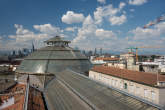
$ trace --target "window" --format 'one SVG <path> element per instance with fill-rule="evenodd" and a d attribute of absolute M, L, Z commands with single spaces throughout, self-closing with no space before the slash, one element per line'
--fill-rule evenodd
<path fill-rule="evenodd" d="M 104 76 L 104 83 L 107 84 L 107 80 L 109 80 L 105 77 L 107 76 Z"/>
<path fill-rule="evenodd" d="M 104 76 L 101 75 L 100 80 L 102 82 L 104 82 Z"/>
<path fill-rule="evenodd" d="M 136 87 L 136 94 L 139 95 L 140 95 L 140 87 Z"/>
<path fill-rule="evenodd" d="M 106 77 L 104 76 L 102 76 L 102 81 L 105 85 L 106 83 Z"/>
<path fill-rule="evenodd" d="M 101 80 L 101 74 L 99 74 L 99 80 Z"/>
<path fill-rule="evenodd" d="M 93 74 L 89 74 L 90 79 L 91 78 L 94 78 L 95 75 Z"/>
<path fill-rule="evenodd" d="M 159 86 L 165 86 L 165 82 L 159 82 L 161 81 L 157 82 Z"/>
<path fill-rule="evenodd" d="M 155 101 L 156 99 L 156 93 L 153 91 L 151 91 L 151 95 L 152 101 Z"/>
<path fill-rule="evenodd" d="M 148 94 L 148 93 L 147 89 L 144 89 L 144 97 L 147 98 Z"/>
<path fill-rule="evenodd" d="M 111 85 L 113 86 L 113 78 L 111 81 Z"/>
<path fill-rule="evenodd" d="M 118 87 L 118 82 L 119 81 L 115 80 L 116 84 L 116 87 Z"/>
<path fill-rule="evenodd" d="M 109 79 L 108 77 L 106 81 L 107 85 L 109 85 Z"/>
<path fill-rule="evenodd" d="M 124 89 L 127 89 L 127 83 L 124 83 Z"/>
<path fill-rule="evenodd" d="M 112 86 L 115 86 L 115 80 L 112 79 Z"/>
<path fill-rule="evenodd" d="M 111 87 L 111 79 L 110 80 L 109 78 L 108 83 Z"/>
<path fill-rule="evenodd" d="M 123 89 L 123 85 L 121 81 L 120 84 L 120 88 Z"/>
<path fill-rule="evenodd" d="M 96 75 L 92 75 L 94 76 L 94 79 L 96 79 Z"/>
<path fill-rule="evenodd" d="M 114 80 L 114 86 L 116 86 L 116 82 L 118 81 Z"/>
<path fill-rule="evenodd" d="M 130 85 L 130 92 L 133 93 L 134 91 L 134 86 L 132 85 Z"/>

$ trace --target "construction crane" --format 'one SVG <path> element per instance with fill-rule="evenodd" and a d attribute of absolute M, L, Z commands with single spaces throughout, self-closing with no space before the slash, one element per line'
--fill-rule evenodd
<path fill-rule="evenodd" d="M 155 20 L 150 22 L 142 27 L 145 28 L 143 29 L 149 28 L 149 27 L 159 23 L 163 21 L 165 21 L 165 14 L 163 15 L 162 15 Z M 125 49 L 129 49 L 131 53 L 132 52 L 134 51 L 132 50 L 136 50 L 136 62 L 138 62 L 138 49 L 141 48 L 163 48 L 165 47 L 155 46 L 142 46 L 138 47 L 130 47 Z"/>
<path fill-rule="evenodd" d="M 130 47 L 125 49 L 129 49 L 131 53 L 132 52 L 134 51 L 132 50 L 136 50 L 136 62 L 138 62 L 138 49 L 143 48 L 165 48 L 165 47 L 157 46 L 141 46 L 137 47 Z"/>
<path fill-rule="evenodd" d="M 145 29 L 151 26 L 159 23 L 163 21 L 165 21 L 165 14 L 163 15 L 162 15 L 153 21 L 152 21 L 142 27 Z"/>
<path fill-rule="evenodd" d="M 132 50 L 136 50 L 136 62 L 138 62 L 138 47 L 130 47 L 125 49 L 129 49 L 131 53 L 132 52 L 134 51 Z"/>

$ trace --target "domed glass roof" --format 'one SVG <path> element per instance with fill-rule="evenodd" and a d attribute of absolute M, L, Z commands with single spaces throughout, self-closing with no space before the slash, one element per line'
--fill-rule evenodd
<path fill-rule="evenodd" d="M 70 41 L 66 41 L 61 38 L 62 37 L 57 36 L 53 38 L 46 41 L 45 41 L 47 44 L 47 46 L 40 49 L 39 49 L 28 56 L 22 61 L 21 65 L 17 68 L 16 72 L 21 73 L 37 74 L 38 73 L 42 74 L 45 73 L 54 73 L 62 71 L 66 69 L 70 69 L 79 72 L 84 72 L 88 71 L 91 67 L 91 64 L 84 54 L 80 54 L 82 53 L 78 50 L 76 50 L 68 46 L 68 43 L 70 43 Z"/>

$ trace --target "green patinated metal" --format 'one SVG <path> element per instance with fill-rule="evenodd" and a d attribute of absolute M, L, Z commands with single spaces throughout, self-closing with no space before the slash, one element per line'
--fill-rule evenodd
<path fill-rule="evenodd" d="M 61 38 L 62 37 L 57 36 L 53 38 L 46 41 L 45 41 L 48 45 L 48 46 L 41 48 L 34 52 L 24 59 L 24 60 L 21 64 L 16 71 L 18 73 L 54 73 L 59 72 L 67 68 L 69 68 L 79 72 L 84 72 L 88 71 L 91 67 L 91 64 L 85 55 L 81 54 L 82 53 L 78 50 L 76 50 L 68 46 L 68 43 L 70 43 L 70 41 L 66 41 Z"/>

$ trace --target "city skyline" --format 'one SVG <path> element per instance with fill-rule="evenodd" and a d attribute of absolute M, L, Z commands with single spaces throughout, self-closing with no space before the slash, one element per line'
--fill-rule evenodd
<path fill-rule="evenodd" d="M 2 16 L 0 21 L 1 25 L 0 36 L 0 48 L 9 50 L 18 49 L 23 47 L 30 48 L 33 41 L 38 49 L 43 45 L 43 41 L 48 39 L 56 35 L 63 36 L 67 39 L 72 41 L 71 46 L 75 47 L 80 47 L 80 49 L 90 50 L 94 50 L 94 48 L 103 48 L 104 50 L 119 51 L 127 51 L 125 48 L 132 46 L 159 46 L 164 47 L 165 39 L 163 35 L 165 32 L 165 22 L 161 22 L 144 30 L 143 26 L 156 19 L 165 13 L 164 9 L 165 9 L 164 5 L 165 1 L 161 0 L 121 0 L 115 1 L 117 0 L 76 0 L 66 1 L 62 0 L 50 1 L 38 1 L 40 0 L 32 1 L 33 0 L 25 1 L 18 0 L 14 1 L 4 0 L 0 2 L 1 8 L 0 14 Z M 145 51 L 165 53 L 164 48 L 160 49 L 142 49 Z"/>

